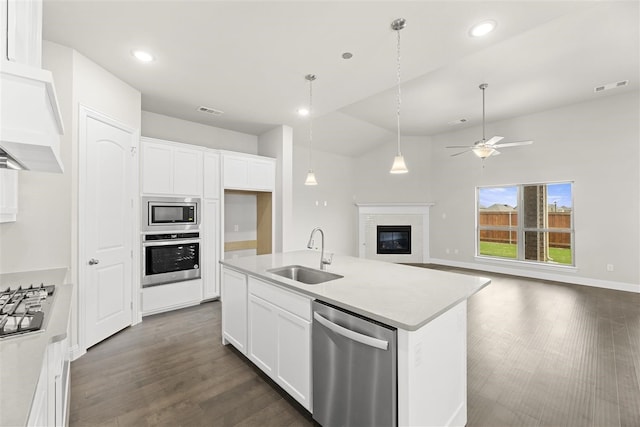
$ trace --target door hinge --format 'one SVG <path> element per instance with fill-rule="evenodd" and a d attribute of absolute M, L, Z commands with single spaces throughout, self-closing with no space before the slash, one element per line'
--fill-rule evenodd
<path fill-rule="evenodd" d="M 131 250 L 130 253 L 130 257 L 133 258 L 133 250 Z"/>

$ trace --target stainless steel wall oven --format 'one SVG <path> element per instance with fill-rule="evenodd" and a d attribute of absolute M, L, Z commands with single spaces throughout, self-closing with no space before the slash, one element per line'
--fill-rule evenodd
<path fill-rule="evenodd" d="M 174 233 L 150 234 L 143 234 L 142 275 L 142 286 L 146 287 L 201 278 L 200 263 L 200 232 L 176 232 Z"/>

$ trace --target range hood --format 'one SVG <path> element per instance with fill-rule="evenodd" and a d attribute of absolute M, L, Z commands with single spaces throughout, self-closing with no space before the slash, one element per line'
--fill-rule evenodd
<path fill-rule="evenodd" d="M 63 133 L 64 129 L 51 72 L 35 67 L 7 61 L 0 61 L 0 150 L 25 170 L 63 173 L 63 167 L 60 157 L 60 137 Z"/>

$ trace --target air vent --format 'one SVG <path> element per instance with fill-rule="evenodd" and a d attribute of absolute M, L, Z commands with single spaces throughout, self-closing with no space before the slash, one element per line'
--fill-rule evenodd
<path fill-rule="evenodd" d="M 197 108 L 198 111 L 209 114 L 216 115 L 221 115 L 225 113 L 223 111 L 214 109 L 209 107 L 201 106 Z"/>
<path fill-rule="evenodd" d="M 624 81 L 620 81 L 607 84 L 599 86 L 594 88 L 594 92 L 600 92 L 620 87 L 623 87 L 629 84 L 629 80 L 622 80 Z"/>

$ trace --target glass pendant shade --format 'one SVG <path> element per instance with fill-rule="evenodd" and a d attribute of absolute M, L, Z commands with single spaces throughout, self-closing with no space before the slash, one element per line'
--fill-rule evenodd
<path fill-rule="evenodd" d="M 318 183 L 315 176 L 315 173 L 310 169 L 307 174 L 306 179 L 304 184 L 308 186 L 313 186 L 318 185 Z"/>
<path fill-rule="evenodd" d="M 396 155 L 394 158 L 393 164 L 391 168 L 390 173 L 395 174 L 401 174 L 408 173 L 408 170 L 405 163 L 404 158 L 401 154 Z"/>

